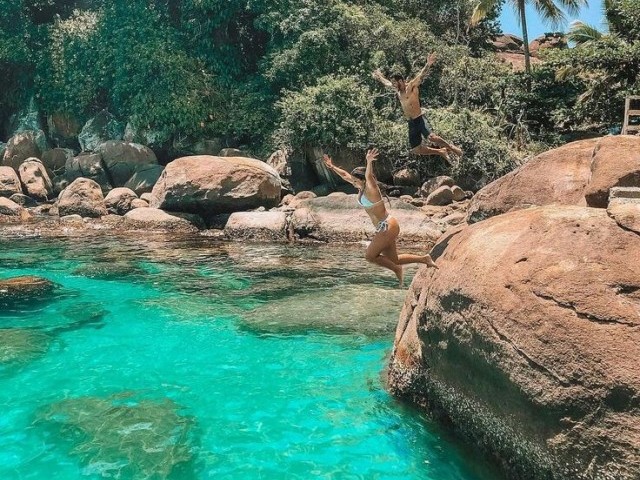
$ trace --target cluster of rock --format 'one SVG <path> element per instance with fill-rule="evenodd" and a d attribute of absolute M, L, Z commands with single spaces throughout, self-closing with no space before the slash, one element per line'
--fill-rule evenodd
<path fill-rule="evenodd" d="M 498 58 L 511 65 L 513 69 L 519 71 L 524 70 L 524 43 L 522 39 L 512 34 L 507 33 L 497 36 L 492 42 Z M 568 44 L 566 36 L 562 33 L 546 33 L 536 38 L 529 43 L 530 60 L 532 64 L 542 63 L 539 57 L 541 51 L 548 49 L 558 49 L 567 48 Z"/>
<path fill-rule="evenodd" d="M 138 143 L 110 138 L 119 135 L 120 125 L 105 111 L 87 123 L 77 136 L 84 151 L 76 155 L 72 149 L 59 147 L 48 149 L 41 130 L 23 130 L 13 136 L 3 150 L 0 171 L 0 223 L 35 222 L 39 231 L 54 230 L 60 227 L 68 231 L 89 228 L 168 230 L 192 231 L 223 228 L 227 238 L 289 241 L 300 239 L 356 242 L 371 238 L 373 230 L 368 217 L 357 210 L 356 196 L 332 190 L 351 189 L 326 169 L 319 151 L 307 152 L 314 161 L 309 162 L 281 151 L 274 153 L 267 162 L 245 157 L 239 150 L 225 149 L 218 155 L 190 155 L 178 158 L 162 167 L 151 149 Z M 410 168 L 393 173 L 390 164 L 381 163 L 379 176 L 394 183 L 391 194 L 401 198 L 389 200 L 402 225 L 403 240 L 432 243 L 450 226 L 461 222 L 471 194 L 458 187 L 450 177 L 438 177 L 421 184 L 418 173 Z M 335 155 L 335 162 L 348 169 L 363 160 L 348 152 Z M 71 133 L 61 134 L 59 124 L 55 131 L 68 141 Z M 299 190 L 310 185 L 311 190 Z"/>
<path fill-rule="evenodd" d="M 412 284 L 400 316 L 389 372 L 389 386 L 395 394 L 406 397 L 442 419 L 496 460 L 512 479 L 640 479 L 640 270 L 635 266 L 640 256 L 640 137 L 618 136 L 572 143 L 539 156 L 476 193 L 467 216 L 470 223 L 449 230 L 431 250 L 440 270 L 421 269 Z"/>

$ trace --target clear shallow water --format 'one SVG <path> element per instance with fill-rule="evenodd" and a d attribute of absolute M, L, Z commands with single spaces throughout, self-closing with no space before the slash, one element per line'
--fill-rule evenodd
<path fill-rule="evenodd" d="M 0 278 L 39 274 L 60 286 L 43 301 L 4 306 L 0 314 L 0 479 L 96 478 L 245 479 L 483 479 L 496 478 L 423 417 L 390 397 L 383 388 L 381 377 L 404 296 L 391 277 L 366 264 L 360 250 L 311 247 L 217 244 L 207 240 L 166 240 L 161 237 L 136 241 L 107 239 L 0 239 Z"/>

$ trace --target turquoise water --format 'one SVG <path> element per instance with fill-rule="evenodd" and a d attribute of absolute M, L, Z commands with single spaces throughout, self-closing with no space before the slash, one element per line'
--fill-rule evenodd
<path fill-rule="evenodd" d="M 5 305 L 0 314 L 0 479 L 96 478 L 247 479 L 484 479 L 495 478 L 421 415 L 386 394 L 381 379 L 405 292 L 396 289 L 392 278 L 363 262 L 361 251 L 335 248 L 217 244 L 207 240 L 153 238 L 143 239 L 0 239 L 0 279 L 20 275 L 38 275 L 57 283 L 56 291 L 36 302 Z"/>

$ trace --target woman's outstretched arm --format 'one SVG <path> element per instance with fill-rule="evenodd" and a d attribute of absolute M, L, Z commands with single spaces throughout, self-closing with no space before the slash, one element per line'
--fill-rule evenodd
<path fill-rule="evenodd" d="M 323 160 L 328 169 L 333 171 L 346 181 L 354 186 L 358 189 L 357 179 L 350 174 L 346 171 L 334 165 L 331 158 L 327 154 L 323 155 Z"/>
<path fill-rule="evenodd" d="M 377 181 L 373 172 L 373 162 L 378 158 L 379 152 L 377 148 L 373 148 L 368 151 L 366 155 L 366 162 L 367 162 L 365 174 L 365 178 L 369 185 L 377 185 Z"/>

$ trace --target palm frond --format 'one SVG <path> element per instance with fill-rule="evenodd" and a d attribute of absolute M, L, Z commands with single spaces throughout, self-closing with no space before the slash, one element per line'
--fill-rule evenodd
<path fill-rule="evenodd" d="M 577 20 L 571 23 L 569 31 L 567 34 L 567 39 L 577 45 L 582 45 L 599 40 L 603 37 L 603 33 L 599 31 L 596 27 Z"/>
<path fill-rule="evenodd" d="M 558 27 L 566 22 L 566 17 L 562 10 L 555 4 L 553 0 L 534 0 L 533 4 L 540 17 L 553 27 Z"/>
<path fill-rule="evenodd" d="M 559 3 L 562 8 L 566 10 L 566 12 L 573 16 L 577 16 L 580 12 L 581 8 L 588 6 L 588 0 L 559 0 L 558 4 Z"/>

